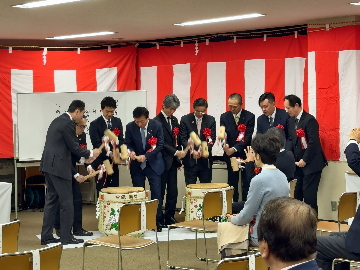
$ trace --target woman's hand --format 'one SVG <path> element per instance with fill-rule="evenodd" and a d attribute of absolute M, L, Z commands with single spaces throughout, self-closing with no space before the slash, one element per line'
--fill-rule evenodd
<path fill-rule="evenodd" d="M 254 152 L 253 151 L 251 147 L 252 146 L 247 146 L 247 149 L 244 149 L 244 151 L 246 155 L 246 161 L 249 162 L 254 162 L 255 158 Z"/>

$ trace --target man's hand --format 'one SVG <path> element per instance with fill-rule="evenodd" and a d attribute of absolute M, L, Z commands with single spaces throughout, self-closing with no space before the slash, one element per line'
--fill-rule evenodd
<path fill-rule="evenodd" d="M 83 175 L 79 175 L 76 179 L 77 182 L 82 183 L 85 181 L 86 181 L 86 180 Z"/>
<path fill-rule="evenodd" d="M 232 147 L 231 149 L 228 144 L 225 144 L 223 148 L 224 152 L 229 156 L 232 156 L 230 155 L 234 154 L 235 151 Z"/>
<path fill-rule="evenodd" d="M 305 167 L 306 166 L 306 162 L 302 159 L 298 162 L 295 162 L 296 166 L 301 167 Z"/>
<path fill-rule="evenodd" d="M 129 154 L 129 156 L 131 160 L 135 160 L 136 153 L 133 151 L 132 150 Z"/>
<path fill-rule="evenodd" d="M 360 128 L 358 127 L 353 128 L 350 132 L 349 136 L 349 140 L 356 140 L 358 144 L 359 142 L 360 144 Z"/>
<path fill-rule="evenodd" d="M 186 154 L 184 151 L 177 151 L 176 154 L 176 156 L 180 159 L 184 158 Z"/>
<path fill-rule="evenodd" d="M 142 155 L 138 156 L 137 160 L 138 162 L 142 162 L 146 161 L 146 159 L 145 155 Z"/>
<path fill-rule="evenodd" d="M 192 154 L 194 159 L 196 159 L 200 158 L 200 153 L 198 151 L 194 150 Z"/>
<path fill-rule="evenodd" d="M 182 170 L 184 166 L 183 165 L 177 168 L 179 169 L 177 170 L 181 171 L 182 171 Z"/>
<path fill-rule="evenodd" d="M 94 173 L 95 171 L 90 164 L 88 167 L 87 165 L 87 170 L 88 174 Z"/>
<path fill-rule="evenodd" d="M 94 149 L 93 150 L 93 157 L 97 158 L 100 154 L 100 152 L 98 148 Z"/>
<path fill-rule="evenodd" d="M 230 215 L 232 214 L 226 214 L 226 216 L 229 222 L 231 221 L 232 217 L 236 216 L 236 214 Z"/>
<path fill-rule="evenodd" d="M 95 157 L 89 157 L 89 158 L 84 160 L 84 163 L 90 164 L 97 158 Z"/>
<path fill-rule="evenodd" d="M 246 155 L 246 162 L 254 162 L 255 158 L 254 152 L 253 151 L 251 147 L 252 146 L 247 146 L 247 149 L 244 149 L 244 151 Z"/>

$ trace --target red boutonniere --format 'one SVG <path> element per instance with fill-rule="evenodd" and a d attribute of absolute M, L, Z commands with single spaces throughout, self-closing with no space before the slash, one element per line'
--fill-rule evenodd
<path fill-rule="evenodd" d="M 240 124 L 237 129 L 239 132 L 238 136 L 236 140 L 237 141 L 244 141 L 245 137 L 245 133 L 247 128 L 246 125 L 242 124 Z"/>
<path fill-rule="evenodd" d="M 84 144 L 79 144 L 80 147 L 86 149 L 87 149 L 87 146 Z"/>
<path fill-rule="evenodd" d="M 156 146 L 158 139 L 152 136 L 152 137 L 148 139 L 148 144 L 150 144 L 151 148 L 145 152 L 150 152 L 154 150 L 156 147 Z"/>
<path fill-rule="evenodd" d="M 256 168 L 255 167 L 254 172 L 256 175 L 260 173 L 261 172 L 261 168 Z"/>
<path fill-rule="evenodd" d="M 307 149 L 307 141 L 305 137 L 305 133 L 303 129 L 297 129 L 296 132 L 296 136 L 300 138 L 300 142 L 301 142 L 302 149 Z"/>
<path fill-rule="evenodd" d="M 277 127 L 283 130 L 285 129 L 283 125 L 279 124 L 275 127 Z"/>
<path fill-rule="evenodd" d="M 174 127 L 173 130 L 173 135 L 175 139 L 175 147 L 179 146 L 178 145 L 178 141 L 179 129 L 178 127 Z"/>
<path fill-rule="evenodd" d="M 211 137 L 212 132 L 210 128 L 205 128 L 203 131 L 203 135 L 205 136 L 206 140 L 209 144 L 213 144 Z"/>
<path fill-rule="evenodd" d="M 118 128 L 114 128 L 112 132 L 118 137 L 119 136 L 121 132 Z"/>

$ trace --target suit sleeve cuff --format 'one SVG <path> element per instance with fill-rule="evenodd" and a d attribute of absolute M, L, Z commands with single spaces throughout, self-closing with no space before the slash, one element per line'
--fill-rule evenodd
<path fill-rule="evenodd" d="M 347 146 L 353 143 L 358 144 L 356 140 L 352 139 L 350 139 L 347 144 Z"/>
<path fill-rule="evenodd" d="M 93 157 L 93 150 L 90 150 L 90 156 L 88 157 Z"/>
<path fill-rule="evenodd" d="M 174 155 L 175 157 L 178 151 L 177 149 L 176 152 L 175 151 Z"/>
<path fill-rule="evenodd" d="M 84 157 L 81 157 L 79 161 L 77 162 L 81 163 L 84 163 L 85 159 Z"/>
<path fill-rule="evenodd" d="M 77 172 L 74 176 L 75 179 L 79 176 L 81 175 L 78 173 Z"/>
<path fill-rule="evenodd" d="M 237 149 L 234 147 L 231 148 L 234 149 L 234 152 L 237 152 Z"/>

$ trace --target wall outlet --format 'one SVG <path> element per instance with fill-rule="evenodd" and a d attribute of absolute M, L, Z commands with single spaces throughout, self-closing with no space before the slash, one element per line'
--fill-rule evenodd
<path fill-rule="evenodd" d="M 335 201 L 331 201 L 331 207 L 332 211 L 337 211 L 337 202 Z"/>

